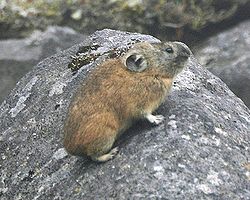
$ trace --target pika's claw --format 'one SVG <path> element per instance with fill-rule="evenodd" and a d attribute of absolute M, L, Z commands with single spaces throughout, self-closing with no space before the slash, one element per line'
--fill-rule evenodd
<path fill-rule="evenodd" d="M 94 160 L 100 162 L 105 162 L 114 158 L 115 154 L 116 156 L 119 150 L 118 147 L 116 147 L 112 149 L 111 148 L 110 152 L 101 156 L 92 158 Z"/>
<path fill-rule="evenodd" d="M 157 125 L 158 125 L 163 122 L 165 118 L 164 117 L 163 115 L 157 115 L 147 114 L 146 117 L 149 122 L 154 124 Z"/>
<path fill-rule="evenodd" d="M 111 160 L 116 154 L 117 156 L 118 151 L 119 153 L 119 149 L 120 148 L 116 147 L 112 149 L 111 150 L 108 154 L 111 156 Z"/>

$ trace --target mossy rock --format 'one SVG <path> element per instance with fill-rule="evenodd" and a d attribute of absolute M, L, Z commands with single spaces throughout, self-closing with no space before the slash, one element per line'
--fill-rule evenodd
<path fill-rule="evenodd" d="M 24 36 L 31 30 L 36 28 L 43 29 L 51 24 L 67 25 L 79 31 L 86 33 L 90 33 L 98 29 L 109 28 L 147 33 L 149 33 L 164 39 L 183 39 L 185 34 L 189 31 L 199 32 L 209 25 L 219 23 L 234 16 L 237 12 L 243 8 L 250 8 L 250 0 L 241 0 L 237 1 L 233 0 L 214 0 L 206 1 L 192 0 L 188 1 L 184 0 L 157 0 L 151 1 L 133 0 L 121 0 L 83 1 L 79 0 L 75 1 L 71 0 L 63 1 L 50 1 L 38 0 L 34 2 L 27 0 L 23 1 L 14 0 L 5 4 L 4 1 L 1 6 L 3 11 L 0 15 L 0 28 L 5 31 L 0 33 L 0 37 Z M 248 11 L 245 15 L 250 15 Z"/>

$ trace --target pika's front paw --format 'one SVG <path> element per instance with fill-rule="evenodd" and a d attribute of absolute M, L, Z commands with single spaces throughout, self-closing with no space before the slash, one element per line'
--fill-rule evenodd
<path fill-rule="evenodd" d="M 111 156 L 111 159 L 115 157 L 113 156 L 116 156 L 118 154 L 119 150 L 119 149 L 120 148 L 116 147 L 112 149 L 111 150 L 108 154 Z"/>
<path fill-rule="evenodd" d="M 105 162 L 114 158 L 117 153 L 119 152 L 119 148 L 117 147 L 116 147 L 112 149 L 111 148 L 110 152 L 101 156 L 92 158 L 94 161 L 103 162 Z"/>
<path fill-rule="evenodd" d="M 146 117 L 149 122 L 154 124 L 157 125 L 158 125 L 163 122 L 165 118 L 164 117 L 163 115 L 157 115 L 147 114 L 147 116 Z"/>

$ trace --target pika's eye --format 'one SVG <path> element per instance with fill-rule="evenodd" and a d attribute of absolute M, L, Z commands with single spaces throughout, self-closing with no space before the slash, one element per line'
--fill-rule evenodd
<path fill-rule="evenodd" d="M 172 48 L 170 47 L 168 47 L 164 50 L 168 53 L 173 53 L 174 52 Z"/>

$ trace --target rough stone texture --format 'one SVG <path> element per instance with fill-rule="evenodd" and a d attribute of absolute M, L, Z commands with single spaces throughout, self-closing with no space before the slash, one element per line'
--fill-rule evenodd
<path fill-rule="evenodd" d="M 197 59 L 213 73 L 221 78 L 236 95 L 241 98 L 248 107 L 250 107 L 250 20 L 242 23 L 231 29 L 221 33 L 211 38 L 205 42 L 198 48 L 197 55 Z"/>
<path fill-rule="evenodd" d="M 41 60 L 73 45 L 79 43 L 84 40 L 85 36 L 76 32 L 72 28 L 65 27 L 49 26 L 45 32 L 38 31 L 34 31 L 32 35 L 24 39 L 14 39 L 4 40 L 0 41 L 0 103 L 1 103 L 20 78 L 30 70 L 36 64 Z"/>
<path fill-rule="evenodd" d="M 0 107 L 0 169 L 1 173 L 0 182 L 0 198 L 4 200 L 9 199 L 108 199 L 239 199 L 250 199 L 250 174 L 249 169 L 250 147 L 250 112 L 243 102 L 232 93 L 222 81 L 200 66 L 193 58 L 187 68 L 178 76 L 171 93 L 164 104 L 156 112 L 165 115 L 166 119 L 164 123 L 158 126 L 151 126 L 145 121 L 137 123 L 125 133 L 122 139 L 117 143 L 120 147 L 120 153 L 111 161 L 101 164 L 95 163 L 85 158 L 78 158 L 68 155 L 64 150 L 62 144 L 62 127 L 71 98 L 77 87 L 87 74 L 90 68 L 94 67 L 96 63 L 92 63 L 83 67 L 74 77 L 66 65 L 71 61 L 70 56 L 75 54 L 80 46 L 87 46 L 93 43 L 101 45 L 95 52 L 103 54 L 97 62 L 101 61 L 106 56 L 105 52 L 116 47 L 123 47 L 128 43 L 136 39 L 158 42 L 159 41 L 149 36 L 121 32 L 109 30 L 104 30 L 96 33 L 82 43 L 40 62 L 34 69 L 23 78 Z"/>

